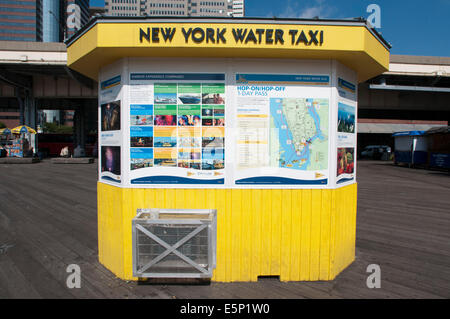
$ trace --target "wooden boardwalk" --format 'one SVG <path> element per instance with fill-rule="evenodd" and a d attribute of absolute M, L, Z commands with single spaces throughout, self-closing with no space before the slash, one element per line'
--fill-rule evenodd
<path fill-rule="evenodd" d="M 0 164 L 0 299 L 5 298 L 450 298 L 450 176 L 446 173 L 398 167 L 382 162 L 358 162 L 358 203 L 356 261 L 332 282 L 301 282 L 281 283 L 276 280 L 262 280 L 256 283 L 212 283 L 208 285 L 139 285 L 134 282 L 125 282 L 118 279 L 97 262 L 97 234 L 96 193 L 97 165 L 52 165 L 49 160 L 40 163 L 18 165 Z M 66 284 L 66 267 L 70 264 L 77 264 L 82 268 L 81 289 L 67 289 Z M 366 285 L 367 276 L 366 269 L 369 264 L 378 264 L 381 268 L 381 289 L 369 289 Z"/>

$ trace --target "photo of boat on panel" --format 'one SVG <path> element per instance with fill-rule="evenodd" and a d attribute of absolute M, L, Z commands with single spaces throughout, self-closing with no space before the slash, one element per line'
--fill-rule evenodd
<path fill-rule="evenodd" d="M 201 98 L 200 94 L 179 94 L 178 97 L 179 103 L 177 104 L 200 104 L 201 100 Z"/>

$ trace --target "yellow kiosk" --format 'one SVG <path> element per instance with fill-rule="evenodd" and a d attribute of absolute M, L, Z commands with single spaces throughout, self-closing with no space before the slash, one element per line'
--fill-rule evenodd
<path fill-rule="evenodd" d="M 217 211 L 217 230 L 215 240 L 216 264 L 211 280 L 223 282 L 257 281 L 259 276 L 278 276 L 283 281 L 332 280 L 355 259 L 355 244 L 357 195 L 356 173 L 357 87 L 359 83 L 388 70 L 390 46 L 363 20 L 333 20 L 154 18 L 101 18 L 93 20 L 68 42 L 68 65 L 73 69 L 99 82 L 99 147 L 98 221 L 99 259 L 103 265 L 123 280 L 139 280 L 133 274 L 132 221 L 140 208 L 179 209 L 209 209 Z"/>

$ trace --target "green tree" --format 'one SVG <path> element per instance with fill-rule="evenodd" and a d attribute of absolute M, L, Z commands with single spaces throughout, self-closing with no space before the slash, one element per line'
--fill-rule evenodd
<path fill-rule="evenodd" d="M 43 125 L 43 129 L 45 133 L 54 133 L 69 134 L 73 133 L 73 127 L 69 126 L 61 125 L 59 125 L 55 123 L 46 123 Z"/>

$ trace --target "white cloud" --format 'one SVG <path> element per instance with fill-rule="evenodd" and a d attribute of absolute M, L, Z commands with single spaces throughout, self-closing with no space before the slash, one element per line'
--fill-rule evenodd
<path fill-rule="evenodd" d="M 288 0 L 285 10 L 280 13 L 279 17 L 288 18 L 311 18 L 315 17 L 324 18 L 330 18 L 337 13 L 337 9 L 333 6 L 327 4 L 325 0 L 315 0 L 311 6 L 306 7 L 302 6 L 296 0 L 294 3 L 290 0 Z"/>

